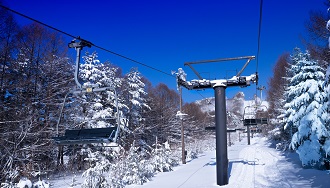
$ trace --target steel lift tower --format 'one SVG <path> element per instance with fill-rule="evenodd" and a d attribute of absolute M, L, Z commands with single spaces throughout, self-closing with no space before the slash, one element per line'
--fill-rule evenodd
<path fill-rule="evenodd" d="M 248 86 L 252 83 L 257 82 L 258 78 L 257 73 L 249 76 L 241 76 L 242 73 L 251 60 L 256 58 L 254 56 L 243 56 L 245 57 L 226 58 L 222 59 L 208 60 L 192 62 L 188 62 L 184 64 L 190 67 L 200 80 L 186 81 L 186 74 L 180 67 L 176 75 L 178 88 L 182 86 L 189 90 L 196 90 L 213 88 L 215 97 L 215 109 L 216 149 L 216 163 L 217 181 L 217 185 L 224 185 L 228 184 L 228 164 L 227 141 L 227 136 L 226 113 L 226 98 L 225 91 L 227 87 L 244 87 Z M 247 61 L 242 68 L 236 75 L 229 79 L 209 80 L 203 79 L 199 73 L 192 67 L 193 64 L 197 64 L 218 62 L 238 60 L 243 60 L 247 58 Z"/>

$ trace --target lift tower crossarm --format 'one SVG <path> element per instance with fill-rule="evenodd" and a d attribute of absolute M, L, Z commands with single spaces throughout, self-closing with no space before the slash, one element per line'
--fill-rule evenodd
<path fill-rule="evenodd" d="M 255 56 L 243 56 L 241 57 L 228 58 L 224 58 L 209 60 L 204 60 L 189 62 L 184 63 L 184 66 L 189 66 L 192 70 L 197 76 L 200 80 L 204 80 L 203 79 L 199 73 L 194 69 L 192 65 L 195 64 L 213 63 L 218 62 L 231 61 L 236 60 L 240 60 L 247 59 L 247 61 L 242 68 L 236 75 L 237 77 L 241 75 L 244 70 L 251 60 L 255 59 Z"/>
<path fill-rule="evenodd" d="M 237 77 L 235 76 L 229 79 L 211 80 L 201 79 L 203 80 L 196 80 L 186 81 L 181 79 L 179 74 L 178 76 L 177 74 L 177 81 L 178 85 L 182 86 L 189 90 L 193 90 L 204 89 L 212 88 L 215 86 L 220 84 L 225 86 L 226 87 L 233 87 L 237 86 L 244 87 L 248 86 L 252 83 L 254 83 L 257 81 L 258 77 L 256 74 L 252 74 L 249 76 L 241 76 Z"/>

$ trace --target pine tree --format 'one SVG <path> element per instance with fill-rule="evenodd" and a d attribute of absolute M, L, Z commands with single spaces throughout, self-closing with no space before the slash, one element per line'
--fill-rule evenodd
<path fill-rule="evenodd" d="M 283 119 L 283 128 L 285 132 L 288 136 L 291 141 L 291 139 L 293 134 L 296 132 L 297 128 L 296 123 L 298 122 L 293 117 L 296 113 L 297 112 L 297 108 L 294 103 L 291 102 L 296 98 L 296 94 L 292 92 L 292 89 L 298 86 L 300 82 L 300 81 L 295 79 L 294 81 L 292 78 L 299 73 L 303 65 L 302 63 L 299 63 L 299 61 L 307 61 L 308 59 L 308 55 L 301 52 L 300 48 L 295 48 L 294 51 L 293 55 L 291 57 L 291 61 L 289 66 L 287 70 L 287 76 L 289 77 L 285 78 L 288 80 L 289 84 L 284 93 L 285 102 L 283 114 L 280 115 L 279 118 Z"/>
<path fill-rule="evenodd" d="M 149 180 L 153 176 L 155 172 L 153 166 L 147 159 L 150 154 L 146 150 L 142 150 L 138 147 L 136 147 L 134 141 L 127 151 L 123 151 L 121 155 L 117 157 L 116 161 L 111 165 L 108 176 L 108 181 L 111 187 L 116 187 L 121 188 L 127 185 L 132 184 L 139 184 L 141 185 Z"/>
<path fill-rule="evenodd" d="M 109 88 L 106 91 L 90 93 L 85 93 L 78 102 L 83 105 L 83 112 L 82 116 L 85 117 L 84 122 L 86 122 L 88 128 L 96 128 L 114 126 L 120 126 L 121 130 L 125 130 L 123 123 L 117 122 L 117 115 L 123 114 L 123 109 L 126 109 L 126 105 L 123 104 L 121 99 L 117 92 L 120 88 L 123 80 L 117 76 L 117 69 L 108 62 L 102 63 L 97 59 L 97 55 L 95 52 L 91 54 L 87 53 L 83 58 L 84 62 L 81 66 L 81 71 L 80 76 L 84 82 L 83 87 L 90 87 Z M 81 156 L 85 157 L 85 161 L 90 161 L 91 167 L 85 171 L 84 175 L 85 179 L 85 186 L 109 187 L 109 183 L 107 179 L 107 174 L 110 170 L 115 156 L 112 148 L 102 148 L 109 143 L 104 143 L 99 147 L 94 147 L 95 144 L 88 145 L 88 152 L 81 152 Z M 118 101 L 119 110 L 117 112 L 117 103 L 116 98 Z M 124 117 L 120 118 L 124 120 Z"/>
<path fill-rule="evenodd" d="M 324 90 L 323 95 L 323 105 L 319 112 L 320 116 L 321 114 L 322 121 L 326 129 L 328 134 L 326 135 L 324 135 L 323 140 L 322 138 L 321 143 L 324 143 L 322 149 L 322 155 L 325 168 L 330 169 L 330 107 L 330 66 L 329 66 L 326 73 L 326 78 L 323 85 Z"/>
<path fill-rule="evenodd" d="M 121 103 L 118 95 L 116 91 L 121 87 L 121 79 L 116 77 L 116 73 L 117 69 L 113 67 L 108 63 L 101 63 L 98 59 L 97 53 L 90 54 L 87 52 L 85 56 L 83 56 L 84 63 L 81 66 L 80 76 L 84 82 L 82 87 L 106 87 L 113 88 L 106 91 L 101 92 L 87 93 L 82 96 L 83 112 L 86 112 L 82 115 L 87 122 L 87 126 L 94 128 L 104 127 L 115 126 L 117 113 L 123 114 L 121 112 L 116 112 L 116 97 L 120 103 L 117 105 L 121 106 L 121 109 L 125 108 L 125 105 Z"/>
<path fill-rule="evenodd" d="M 287 92 L 287 97 L 291 101 L 284 106 L 290 111 L 293 112 L 288 116 L 287 121 L 286 128 L 291 127 L 297 128 L 297 130 L 292 137 L 291 144 L 291 148 L 297 151 L 301 160 L 303 165 L 309 165 L 314 166 L 320 162 L 323 137 L 327 135 L 327 132 L 318 111 L 321 108 L 323 100 L 322 93 L 322 82 L 324 79 L 324 70 L 314 60 L 310 59 L 308 53 L 302 54 L 299 53 L 298 56 L 294 56 L 294 61 L 298 62 L 291 67 L 295 74 L 290 80 L 290 85 Z"/>
<path fill-rule="evenodd" d="M 179 163 L 179 159 L 174 156 L 169 146 L 168 142 L 163 143 L 165 144 L 158 144 L 158 145 L 152 152 L 152 157 L 150 160 L 153 165 L 154 170 L 158 172 L 163 172 L 172 171 L 174 166 L 177 166 Z"/>
<path fill-rule="evenodd" d="M 108 176 L 109 171 L 112 171 L 113 164 L 112 163 L 117 157 L 118 153 L 111 149 L 106 149 L 102 151 L 93 151 L 89 148 L 87 149 L 83 149 L 86 150 L 81 152 L 87 152 L 88 154 L 87 158 L 85 160 L 89 162 L 90 166 L 90 168 L 85 171 L 82 175 L 85 179 L 83 185 L 83 187 L 90 188 L 102 188 L 111 187 L 111 181 L 109 181 Z M 104 154 L 107 153 L 106 155 Z"/>
<path fill-rule="evenodd" d="M 145 88 L 145 84 L 142 82 L 140 72 L 136 69 L 138 68 L 132 68 L 129 73 L 125 76 L 124 80 L 123 89 L 123 93 L 125 101 L 125 104 L 127 104 L 127 110 L 124 115 L 128 118 L 129 122 L 129 128 L 133 131 L 137 129 L 137 128 L 141 128 L 144 117 L 143 118 L 142 113 L 146 110 L 150 109 L 146 102 L 147 101 L 146 96 L 147 98 L 147 94 L 144 88 Z"/>

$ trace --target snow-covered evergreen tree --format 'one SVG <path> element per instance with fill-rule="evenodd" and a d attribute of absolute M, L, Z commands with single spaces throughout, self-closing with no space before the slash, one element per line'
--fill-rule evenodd
<path fill-rule="evenodd" d="M 287 79 L 289 80 L 289 84 L 284 93 L 285 98 L 284 109 L 284 114 L 280 115 L 279 118 L 283 118 L 284 128 L 285 131 L 289 133 L 289 136 L 291 140 L 292 136 L 296 131 L 296 124 L 295 119 L 291 118 L 296 114 L 297 108 L 292 102 L 296 96 L 295 93 L 292 93 L 291 89 L 296 87 L 301 82 L 298 80 L 292 80 L 293 76 L 294 76 L 299 73 L 303 65 L 302 63 L 297 63 L 300 61 L 307 61 L 308 57 L 308 55 L 303 53 L 299 48 L 295 48 L 294 51 L 293 55 L 291 57 L 291 61 L 289 66 L 287 70 L 287 75 L 288 75 Z"/>
<path fill-rule="evenodd" d="M 126 130 L 129 134 L 121 134 L 121 138 L 126 142 L 124 147 L 129 148 L 131 144 L 135 141 L 140 144 L 146 144 L 145 139 L 142 134 L 145 134 L 146 120 L 145 115 L 149 112 L 150 108 L 147 103 L 147 97 L 148 97 L 143 79 L 140 72 L 136 68 L 132 68 L 129 73 L 126 74 L 123 78 L 123 83 L 119 94 L 123 100 L 123 102 L 125 105 L 122 109 L 123 115 L 125 118 L 125 122 L 124 122 Z"/>
<path fill-rule="evenodd" d="M 85 177 L 83 187 L 94 188 L 104 188 L 111 187 L 111 182 L 108 177 L 109 171 L 112 171 L 113 164 L 112 162 L 116 161 L 118 157 L 119 154 L 114 150 L 106 150 L 107 155 L 103 154 L 106 152 L 98 151 L 92 151 L 91 148 L 88 148 L 81 152 L 85 152 L 88 153 L 88 157 L 84 159 L 86 160 L 85 161 L 89 162 L 90 168 L 85 171 L 82 176 Z"/>
<path fill-rule="evenodd" d="M 117 113 L 123 114 L 120 112 L 116 112 L 116 94 L 115 90 L 118 90 L 121 86 L 122 81 L 121 78 L 116 77 L 117 68 L 113 67 L 108 63 L 101 63 L 97 58 L 97 53 L 90 54 L 87 52 L 85 56 L 83 56 L 84 63 L 81 66 L 80 76 L 84 82 L 83 87 L 109 87 L 114 88 L 103 92 L 87 93 L 83 95 L 83 112 L 85 112 L 83 115 L 88 127 L 94 127 L 92 128 L 114 126 L 116 122 L 116 118 Z M 118 98 L 119 103 L 117 104 L 122 107 L 119 109 L 123 109 L 124 104 L 121 103 L 119 97 Z"/>
<path fill-rule="evenodd" d="M 324 136 L 322 142 L 324 142 L 322 149 L 323 161 L 326 164 L 324 164 L 329 170 L 330 166 L 330 107 L 330 66 L 329 66 L 326 73 L 326 78 L 323 85 L 324 90 L 323 95 L 323 105 L 319 112 L 319 115 L 320 113 L 324 125 L 326 130 L 327 130 L 328 134 Z"/>
<path fill-rule="evenodd" d="M 147 99 L 146 98 L 147 94 L 145 90 L 145 84 L 142 82 L 140 72 L 136 69 L 138 68 L 132 68 L 128 74 L 127 73 L 124 79 L 123 90 L 123 92 L 124 98 L 128 108 L 125 114 L 129 121 L 129 128 L 135 130 L 133 129 L 139 128 L 142 126 L 141 124 L 143 120 L 142 114 L 143 110 L 150 109 L 150 108 L 146 103 Z"/>
<path fill-rule="evenodd" d="M 159 172 L 163 172 L 172 171 L 174 166 L 177 166 L 179 163 L 179 159 L 175 158 L 175 155 L 174 157 L 167 141 L 163 144 L 159 144 L 152 152 L 152 157 L 150 160 L 151 164 L 152 164 L 155 171 Z"/>
<path fill-rule="evenodd" d="M 329 170 L 330 168 L 330 122 L 330 66 L 329 64 L 326 73 L 326 79 L 325 79 L 323 87 L 324 89 L 323 98 L 324 96 L 323 106 L 320 111 L 321 116 L 323 120 L 323 122 L 327 130 L 328 134 L 328 136 L 326 137 L 324 137 L 323 151 L 324 151 L 323 156 L 324 156 L 323 160 L 325 164 L 324 163 L 325 168 Z M 330 20 L 328 20 L 326 25 L 326 29 L 329 30 L 330 28 Z M 328 37 L 328 46 L 330 49 L 330 37 Z"/>
<path fill-rule="evenodd" d="M 125 126 L 126 126 L 123 115 L 123 109 L 127 109 L 127 106 L 122 102 L 124 101 L 118 93 L 122 84 L 122 78 L 117 77 L 117 68 L 113 66 L 108 62 L 102 63 L 97 59 L 97 53 L 86 54 L 83 58 L 84 62 L 81 66 L 81 72 L 80 74 L 84 83 L 83 87 L 105 87 L 110 88 L 106 91 L 89 93 L 85 93 L 82 97 L 82 101 L 83 105 L 83 113 L 84 121 L 89 128 L 109 127 L 110 126 L 120 126 L 122 130 L 126 130 Z M 86 187 L 109 187 L 112 181 L 108 181 L 108 174 L 111 169 L 116 157 L 113 148 L 109 147 L 104 148 L 102 147 L 109 144 L 104 142 L 101 147 L 94 147 L 94 144 L 89 145 L 88 150 L 80 152 L 82 157 L 83 155 L 85 161 L 89 161 L 91 166 L 84 173 Z M 118 114 L 121 120 L 118 125 L 117 118 Z M 118 112 L 116 104 L 117 106 L 116 97 L 118 101 Z"/>
<path fill-rule="evenodd" d="M 128 151 L 124 151 L 120 157 L 118 157 L 116 161 L 111 165 L 111 169 L 109 171 L 108 177 L 108 181 L 111 187 L 121 188 L 127 185 L 132 184 L 137 184 L 141 185 L 149 180 L 155 173 L 153 166 L 147 159 L 150 154 L 146 150 L 142 150 L 138 147 L 134 146 L 134 141 L 133 143 Z"/>
<path fill-rule="evenodd" d="M 328 134 L 320 116 L 318 112 L 321 107 L 323 102 L 322 87 L 324 76 L 323 69 L 318 65 L 316 61 L 311 59 L 308 53 L 298 53 L 292 58 L 296 63 L 291 65 L 291 69 L 294 73 L 290 80 L 290 84 L 287 93 L 288 100 L 285 107 L 289 113 L 289 116 L 287 116 L 286 129 L 292 128 L 296 128 L 297 130 L 292 137 L 291 144 L 291 148 L 297 151 L 301 160 L 303 165 L 309 165 L 313 166 L 319 163 L 322 156 L 322 140 Z"/>

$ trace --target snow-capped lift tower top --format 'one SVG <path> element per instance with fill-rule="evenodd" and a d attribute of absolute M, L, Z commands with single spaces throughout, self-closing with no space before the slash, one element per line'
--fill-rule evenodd
<path fill-rule="evenodd" d="M 212 88 L 218 85 L 222 85 L 228 87 L 238 86 L 243 87 L 249 86 L 251 83 L 258 82 L 258 74 L 256 73 L 249 76 L 241 76 L 241 75 L 251 60 L 255 59 L 255 56 L 244 56 L 242 57 L 226 58 L 210 60 L 206 60 L 191 62 L 187 62 L 183 64 L 189 66 L 199 79 L 199 80 L 196 79 L 189 81 L 186 80 L 186 74 L 181 67 L 180 69 L 179 67 L 178 73 L 176 73 L 177 82 L 178 86 L 182 86 L 188 89 L 188 90 Z M 247 58 L 247 61 L 242 68 L 236 75 L 229 79 L 209 80 L 203 79 L 199 73 L 194 69 L 192 65 L 195 64 L 199 64 L 210 63 L 227 61 L 242 60 Z"/>

